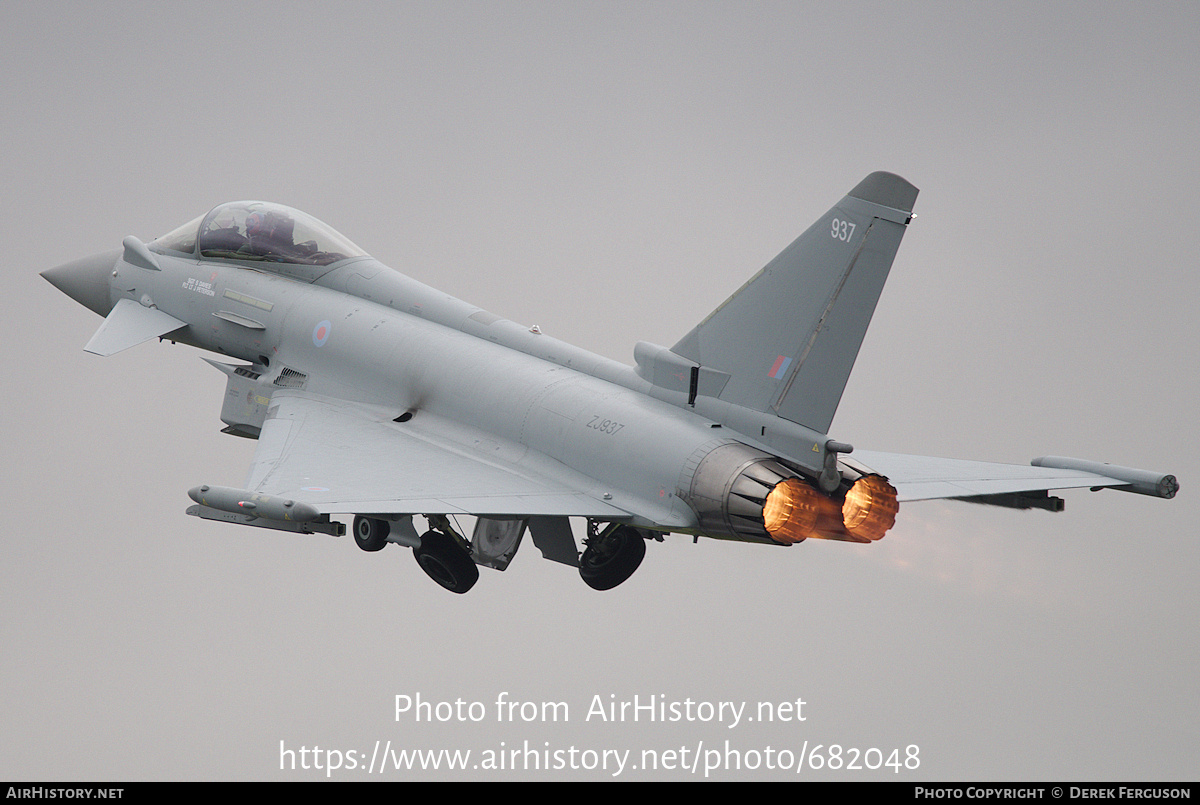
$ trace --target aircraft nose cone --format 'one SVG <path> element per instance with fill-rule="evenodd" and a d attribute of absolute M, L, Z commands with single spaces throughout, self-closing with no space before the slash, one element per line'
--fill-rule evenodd
<path fill-rule="evenodd" d="M 71 298 L 102 316 L 107 316 L 112 307 L 109 281 L 111 272 L 121 253 L 121 249 L 117 249 L 76 260 L 41 272 L 41 276 Z"/>

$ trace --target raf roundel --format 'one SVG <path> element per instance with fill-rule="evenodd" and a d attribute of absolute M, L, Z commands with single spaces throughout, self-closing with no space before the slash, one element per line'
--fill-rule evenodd
<path fill-rule="evenodd" d="M 315 347 L 323 347 L 328 338 L 331 330 L 331 321 L 325 320 L 317 324 L 313 331 L 312 339 Z"/>

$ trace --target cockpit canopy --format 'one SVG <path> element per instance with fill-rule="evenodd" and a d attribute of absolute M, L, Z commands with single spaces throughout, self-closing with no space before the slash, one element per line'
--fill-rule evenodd
<path fill-rule="evenodd" d="M 176 252 L 199 257 L 263 262 L 305 266 L 327 266 L 345 259 L 367 256 L 365 252 L 335 230 L 309 215 L 282 205 L 256 201 L 239 201 L 225 204 L 155 240 L 150 245 L 156 250 Z"/>

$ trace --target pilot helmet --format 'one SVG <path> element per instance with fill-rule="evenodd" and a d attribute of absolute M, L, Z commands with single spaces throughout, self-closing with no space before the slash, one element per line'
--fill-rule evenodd
<path fill-rule="evenodd" d="M 268 232 L 266 214 L 256 211 L 249 214 L 246 219 L 245 224 L 246 234 L 249 236 L 255 236 L 265 234 Z"/>

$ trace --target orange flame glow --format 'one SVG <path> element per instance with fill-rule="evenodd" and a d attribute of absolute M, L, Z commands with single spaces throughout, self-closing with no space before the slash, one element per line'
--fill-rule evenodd
<path fill-rule="evenodd" d="M 765 528 L 772 538 L 779 542 L 793 544 L 800 542 L 812 534 L 818 518 L 820 493 L 799 479 L 794 477 L 781 480 L 768 495 L 764 505 L 763 514 Z"/>
<path fill-rule="evenodd" d="M 846 495 L 842 510 L 843 520 L 847 532 L 857 538 L 874 541 L 880 539 L 894 525 L 898 507 L 896 496 L 896 489 L 880 476 L 868 475 L 857 480 Z"/>

